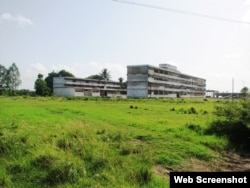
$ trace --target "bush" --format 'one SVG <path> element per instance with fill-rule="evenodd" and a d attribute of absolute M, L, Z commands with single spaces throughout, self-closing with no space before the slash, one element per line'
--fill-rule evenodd
<path fill-rule="evenodd" d="M 218 106 L 216 108 L 214 113 L 217 115 L 217 120 L 210 124 L 210 125 L 205 132 L 205 133 L 210 134 L 214 134 L 220 136 L 224 136 L 228 138 L 229 143 L 228 147 L 237 151 L 241 151 L 250 152 L 250 129 L 249 125 L 250 119 L 250 101 L 249 99 L 247 100 L 237 101 L 224 103 L 224 105 Z"/>
<path fill-rule="evenodd" d="M 200 134 L 204 131 L 203 130 L 200 125 L 189 124 L 185 125 L 187 126 L 187 128 L 199 134 Z"/>
<path fill-rule="evenodd" d="M 243 122 L 238 122 L 220 121 L 215 121 L 210 125 L 208 129 L 206 129 L 205 134 L 214 134 L 218 136 L 224 136 L 228 138 L 229 143 L 228 147 L 233 149 L 237 151 L 246 151 L 250 152 L 250 129 L 244 124 L 241 123 Z"/>
<path fill-rule="evenodd" d="M 198 114 L 195 108 L 193 107 L 192 107 L 188 109 L 188 114 Z"/>

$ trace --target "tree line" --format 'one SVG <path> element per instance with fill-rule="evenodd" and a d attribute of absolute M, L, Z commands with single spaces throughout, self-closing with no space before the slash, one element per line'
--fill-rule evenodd
<path fill-rule="evenodd" d="M 16 91 L 18 86 L 21 84 L 20 73 L 18 68 L 15 63 L 11 63 L 13 64 L 7 68 L 0 64 L 0 94 L 4 94 L 5 93 L 9 95 L 15 95 L 15 91 Z"/>
<path fill-rule="evenodd" d="M 35 81 L 34 86 L 35 92 L 31 91 L 23 89 L 24 90 L 17 90 L 18 86 L 21 84 L 20 73 L 18 68 L 16 64 L 12 63 L 8 68 L 0 64 L 0 95 L 6 94 L 11 96 L 12 95 L 32 95 L 45 96 L 49 96 L 53 95 L 53 77 L 75 77 L 73 74 L 65 70 L 61 70 L 57 72 L 53 71 L 49 73 L 47 77 L 45 79 L 43 74 L 39 73 L 36 80 Z M 107 68 L 103 68 L 99 74 L 89 75 L 91 76 L 86 77 L 86 79 L 104 80 L 108 81 L 111 79 L 111 75 L 109 70 Z M 248 87 L 243 87 L 240 92 L 242 97 L 245 98 L 250 96 L 249 89 Z M 118 78 L 118 79 L 122 88 L 126 88 L 126 83 L 124 83 L 124 81 L 122 77 Z"/>

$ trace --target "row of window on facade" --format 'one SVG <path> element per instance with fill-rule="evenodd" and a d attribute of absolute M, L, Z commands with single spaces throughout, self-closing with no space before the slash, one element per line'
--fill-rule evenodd
<path fill-rule="evenodd" d="M 158 95 L 169 95 L 173 94 L 184 95 L 200 95 L 204 93 L 202 92 L 193 92 L 195 91 L 189 92 L 179 92 L 169 91 L 155 90 L 153 91 L 149 90 L 148 93 L 150 96 L 151 94 Z"/>

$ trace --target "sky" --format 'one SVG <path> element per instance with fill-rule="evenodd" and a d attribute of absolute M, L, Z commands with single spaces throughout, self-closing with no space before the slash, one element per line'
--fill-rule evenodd
<path fill-rule="evenodd" d="M 34 90 L 34 83 L 39 73 L 47 77 L 50 72 L 57 72 L 63 69 L 73 74 L 77 77 L 84 78 L 94 74 L 99 74 L 105 67 L 109 70 L 112 80 L 117 81 L 121 76 L 126 82 L 127 78 L 127 66 L 145 64 L 156 66 L 166 63 L 175 65 L 182 73 L 206 79 L 206 90 L 217 90 L 221 92 L 239 92 L 244 87 L 250 87 L 250 0 L 129 0 L 125 1 L 103 0 L 6 0 L 0 0 L 0 64 L 8 68 L 14 61 L 19 69 L 22 83 L 18 89 L 25 89 Z"/>

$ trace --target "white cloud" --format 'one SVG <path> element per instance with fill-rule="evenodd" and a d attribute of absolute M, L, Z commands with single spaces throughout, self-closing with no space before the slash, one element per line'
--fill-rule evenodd
<path fill-rule="evenodd" d="M 127 70 L 126 66 L 124 66 L 120 64 L 111 63 L 107 62 L 102 63 L 104 62 L 90 61 L 92 62 L 77 62 L 72 64 L 71 69 L 72 69 L 72 73 L 77 77 L 85 78 L 91 75 L 99 74 L 102 70 L 102 69 L 107 68 L 110 73 L 111 77 L 111 80 L 118 81 L 118 78 L 122 77 L 124 80 L 124 82 L 127 78 L 126 76 Z M 67 70 L 69 69 L 64 69 Z"/>
<path fill-rule="evenodd" d="M 234 47 L 236 48 L 232 48 L 225 53 L 224 56 L 226 59 L 234 59 L 241 58 L 243 55 L 243 49 L 239 47 Z"/>
<path fill-rule="evenodd" d="M 35 63 L 30 65 L 30 72 L 34 73 L 34 76 L 36 76 L 40 73 L 44 75 L 44 77 L 47 77 L 47 74 L 53 71 L 57 72 L 61 70 L 65 70 L 71 73 L 76 77 L 85 78 L 91 75 L 99 74 L 102 70 L 102 69 L 107 68 L 110 73 L 111 77 L 111 80 L 118 81 L 118 78 L 122 77 L 125 80 L 123 81 L 127 80 L 127 70 L 126 66 L 119 64 L 107 62 L 103 62 L 92 61 L 88 62 L 75 62 L 70 65 L 60 64 L 53 64 L 49 66 L 46 67 L 46 66 L 40 63 Z"/>
<path fill-rule="evenodd" d="M 245 4 L 248 5 L 250 5 L 250 0 L 245 0 Z"/>
<path fill-rule="evenodd" d="M 31 69 L 32 67 L 34 73 L 34 71 L 38 73 L 44 74 L 48 72 L 47 69 L 43 64 L 39 63 L 33 63 L 35 64 L 31 64 Z"/>
<path fill-rule="evenodd" d="M 48 71 L 46 67 L 43 64 L 39 63 L 32 63 L 34 64 L 29 64 L 29 66 L 27 67 L 22 67 L 20 68 L 21 76 L 22 83 L 21 84 L 20 89 L 25 89 L 34 90 L 34 85 L 35 81 L 37 78 L 39 73 L 40 73 L 45 77 L 43 78 L 47 77 Z"/>
<path fill-rule="evenodd" d="M 249 9 L 246 11 L 245 12 L 242 17 L 242 20 L 245 22 L 250 22 L 250 9 Z"/>
<path fill-rule="evenodd" d="M 230 52 L 232 53 L 228 53 L 224 55 L 225 58 L 230 59 L 235 59 L 240 57 L 241 55 L 241 53 L 239 52 Z"/>
<path fill-rule="evenodd" d="M 243 14 L 242 16 L 242 20 L 243 22 L 247 22 L 250 23 L 250 6 L 249 8 L 250 4 L 250 0 L 245 0 L 244 3 L 244 7 L 245 5 L 247 9 L 248 8 Z"/>
<path fill-rule="evenodd" d="M 76 76 L 75 74 L 77 73 L 77 67 L 73 66 L 70 66 L 62 64 L 59 64 L 55 65 L 51 65 L 49 68 L 50 71 L 49 72 L 55 71 L 53 72 L 58 72 L 62 70 L 64 70 L 71 73 Z"/>
<path fill-rule="evenodd" d="M 7 22 L 14 22 L 18 24 L 19 25 L 33 25 L 33 22 L 29 19 L 21 15 L 19 15 L 15 16 L 9 13 L 4 13 L 0 15 L 0 23 Z"/>

